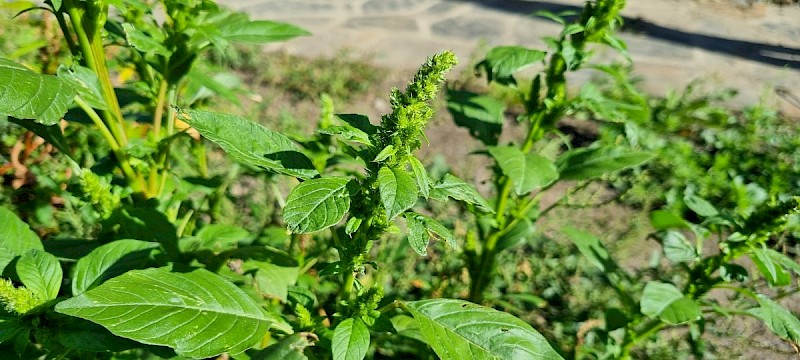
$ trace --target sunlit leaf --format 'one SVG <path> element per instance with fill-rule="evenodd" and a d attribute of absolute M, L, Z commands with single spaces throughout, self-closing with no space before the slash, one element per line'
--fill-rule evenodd
<path fill-rule="evenodd" d="M 45 125 L 53 125 L 60 121 L 71 105 L 76 92 L 74 87 L 68 81 L 51 75 L 42 75 L 31 71 L 21 65 L 0 57 L 0 115 L 11 116 L 21 119 L 31 119 Z"/>
<path fill-rule="evenodd" d="M 350 198 L 347 187 L 349 179 L 340 177 L 326 177 L 306 181 L 294 188 L 287 197 L 286 206 L 283 211 L 283 216 L 290 230 L 295 233 L 308 233 L 321 230 L 331 226 L 342 220 L 350 206 Z"/>
<path fill-rule="evenodd" d="M 57 304 L 56 311 L 63 314 L 79 317 L 102 325 L 116 335 L 147 344 L 172 347 L 179 355 L 192 358 L 202 358 L 213 357 L 223 353 L 238 354 L 256 344 L 268 330 L 270 324 L 260 307 L 238 287 L 215 274 L 201 268 L 190 272 L 175 272 L 168 268 L 153 268 L 151 269 L 130 271 L 80 295 Z"/>

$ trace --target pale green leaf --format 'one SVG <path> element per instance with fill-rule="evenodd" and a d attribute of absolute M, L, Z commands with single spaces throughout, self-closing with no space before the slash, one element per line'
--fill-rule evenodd
<path fill-rule="evenodd" d="M 459 201 L 474 205 L 480 210 L 485 212 L 494 213 L 494 211 L 486 200 L 480 195 L 476 189 L 459 178 L 450 174 L 446 174 L 444 178 L 433 187 L 433 192 L 436 192 L 438 197 L 444 198 L 449 197 Z"/>
<path fill-rule="evenodd" d="M 658 318 L 663 321 L 670 324 L 679 324 L 699 319 L 702 315 L 698 304 L 694 301 L 684 296 L 678 288 L 671 284 L 654 281 L 646 283 L 642 296 L 640 305 L 642 314 L 654 318 Z"/>
<path fill-rule="evenodd" d="M 141 53 L 146 54 L 160 55 L 166 57 L 170 55 L 169 49 L 164 45 L 165 39 L 161 33 L 157 32 L 150 34 L 146 33 L 130 23 L 123 23 L 122 26 L 125 32 L 126 38 L 129 44 Z"/>
<path fill-rule="evenodd" d="M 710 203 L 706 200 L 698 196 L 694 195 L 688 195 L 684 197 L 684 203 L 693 211 L 698 215 L 702 217 L 710 217 L 715 216 L 719 214 L 718 210 Z"/>
<path fill-rule="evenodd" d="M 421 334 L 441 359 L 475 360 L 490 359 L 494 360 L 517 359 L 563 359 L 552 347 L 545 338 L 525 322 L 509 314 L 461 300 L 449 299 L 432 299 L 407 303 L 406 306 L 416 320 Z"/>
<path fill-rule="evenodd" d="M 771 257 L 769 252 L 764 248 L 753 248 L 750 257 L 758 269 L 771 286 L 785 286 L 791 284 L 791 274 L 782 266 L 780 262 L 776 261 Z"/>
<path fill-rule="evenodd" d="M 670 211 L 666 210 L 656 210 L 650 213 L 650 221 L 652 226 L 657 230 L 663 230 L 677 228 L 689 228 L 689 226 L 683 218 L 676 214 Z"/>
<path fill-rule="evenodd" d="M 413 172 L 415 181 L 419 189 L 422 196 L 427 199 L 429 196 L 430 190 L 432 186 L 432 181 L 425 168 L 423 164 L 417 158 L 413 156 L 409 156 L 408 159 L 412 172 Z"/>
<path fill-rule="evenodd" d="M 257 267 L 254 277 L 254 284 L 258 293 L 266 297 L 279 299 L 285 302 L 287 299 L 289 287 L 296 283 L 299 273 L 299 268 L 296 266 L 287 266 L 283 264 L 275 264 L 268 262 L 259 261 L 251 263 Z"/>
<path fill-rule="evenodd" d="M 593 265 L 602 271 L 607 272 L 611 272 L 618 267 L 598 237 L 591 234 L 568 226 L 562 229 L 562 232 L 570 238 L 579 250 L 589 261 Z"/>
<path fill-rule="evenodd" d="M 289 138 L 279 133 L 271 131 L 260 125 L 243 118 L 233 115 L 203 111 L 184 110 L 179 112 L 178 117 L 192 126 L 204 137 L 219 145 L 233 159 L 249 165 L 284 174 L 304 179 L 312 178 L 318 174 L 312 163 Z"/>
<path fill-rule="evenodd" d="M 370 342 L 370 336 L 369 331 L 363 321 L 357 318 L 348 318 L 336 326 L 331 343 L 333 356 L 333 360 L 360 360 L 365 358 Z"/>
<path fill-rule="evenodd" d="M 69 82 L 55 76 L 43 75 L 33 72 L 21 65 L 0 57 L 0 115 L 16 117 L 22 119 L 31 119 L 45 125 L 53 125 L 60 121 L 71 105 L 76 92 L 74 87 Z"/>
<path fill-rule="evenodd" d="M 560 172 L 560 178 L 566 180 L 587 180 L 596 178 L 604 175 L 640 165 L 652 159 L 653 154 L 645 152 L 622 152 L 609 148 L 595 148 L 591 149 L 583 148 L 579 148 L 565 153 L 558 159 L 558 163 Z"/>
<path fill-rule="evenodd" d="M 57 297 L 60 289 L 63 276 L 62 270 L 57 258 L 51 254 L 39 249 L 31 249 L 20 256 L 16 264 L 16 272 L 23 285 L 34 293 L 38 297 L 43 300 L 51 300 Z"/>
<path fill-rule="evenodd" d="M 693 245 L 689 242 L 683 234 L 677 231 L 665 231 L 660 237 L 662 244 L 664 253 L 667 259 L 672 263 L 687 262 L 695 260 L 698 256 L 697 252 Z"/>
<path fill-rule="evenodd" d="M 288 196 L 286 205 L 283 211 L 283 216 L 290 230 L 295 233 L 308 233 L 321 230 L 336 224 L 344 217 L 350 206 L 350 198 L 347 187 L 349 179 L 341 177 L 327 177 L 305 181 L 293 189 Z"/>
<path fill-rule="evenodd" d="M 391 168 L 384 166 L 379 171 L 377 180 L 380 193 L 381 201 L 384 206 L 387 218 L 391 220 L 395 217 L 416 204 L 419 196 L 419 190 L 411 177 L 406 171 L 396 168 Z"/>
<path fill-rule="evenodd" d="M 407 222 L 407 228 L 408 232 L 407 239 L 411 248 L 421 256 L 427 256 L 427 248 L 429 241 L 429 237 L 422 223 L 414 213 L 405 213 L 404 216 Z"/>
<path fill-rule="evenodd" d="M 232 21 L 221 26 L 219 30 L 222 36 L 227 40 L 231 42 L 260 44 L 264 43 L 284 41 L 300 36 L 310 35 L 311 33 L 299 27 L 286 23 L 262 20 L 255 21 Z"/>
<path fill-rule="evenodd" d="M 62 65 L 57 70 L 58 77 L 69 81 L 83 100 L 93 108 L 101 110 L 107 110 L 107 105 L 103 97 L 100 82 L 97 76 L 91 69 L 81 66 L 76 65 L 69 67 Z"/>
<path fill-rule="evenodd" d="M 78 296 L 64 301 L 56 305 L 56 311 L 63 314 L 79 317 L 102 325 L 116 335 L 147 344 L 172 347 L 181 357 L 204 358 L 213 357 L 223 353 L 238 354 L 253 346 L 263 337 L 270 325 L 262 309 L 249 296 L 236 286 L 215 274 L 201 268 L 190 272 L 174 272 L 169 268 L 153 268 L 145 270 L 134 270 L 107 281 L 101 285 Z"/>
<path fill-rule="evenodd" d="M 800 342 L 800 321 L 797 317 L 784 307 L 762 294 L 758 294 L 757 299 L 760 307 L 748 310 L 749 313 L 761 319 L 773 333 L 784 339 L 797 343 Z"/>
<path fill-rule="evenodd" d="M 388 145 L 377 154 L 373 160 L 373 162 L 382 162 L 388 158 L 394 155 L 397 151 L 397 149 L 392 145 Z"/>
<path fill-rule="evenodd" d="M 525 154 L 519 148 L 512 146 L 503 146 L 501 147 L 489 147 L 488 150 L 490 154 L 496 161 L 502 171 L 512 182 L 516 194 L 520 196 L 524 195 L 536 189 L 547 186 L 554 182 L 558 177 L 558 172 L 554 164 L 544 157 L 534 154 Z"/>
<path fill-rule="evenodd" d="M 78 260 L 73 268 L 72 283 L 72 296 L 77 296 L 109 279 L 120 275 L 129 270 L 138 269 L 146 267 L 151 251 L 158 247 L 158 243 L 135 240 L 125 239 L 111 242 L 95 249 L 87 255 Z"/>

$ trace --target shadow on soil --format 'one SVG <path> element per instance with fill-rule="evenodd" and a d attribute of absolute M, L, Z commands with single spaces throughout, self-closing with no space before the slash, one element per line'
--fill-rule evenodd
<path fill-rule="evenodd" d="M 626 17 L 623 31 L 642 35 L 667 41 L 681 45 L 695 47 L 770 65 L 795 69 L 800 69 L 800 49 L 790 48 L 777 45 L 765 44 L 682 31 L 662 26 L 641 18 L 630 18 Z M 462 0 L 460 1 L 476 3 L 482 6 L 502 11 L 532 14 L 538 11 L 547 11 L 555 13 L 569 12 L 578 13 L 583 9 L 579 6 L 568 5 L 544 1 L 504 0 Z"/>

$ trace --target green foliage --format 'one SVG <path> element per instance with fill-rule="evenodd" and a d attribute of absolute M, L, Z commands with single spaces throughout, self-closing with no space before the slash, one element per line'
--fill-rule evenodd
<path fill-rule="evenodd" d="M 310 34 L 294 25 L 248 18 L 206 1 L 44 1 L 63 37 L 50 37 L 37 59 L 1 40 L 0 78 L 6 80 L 0 101 L 3 161 L 8 151 L 14 172 L 23 167 L 36 176 L 19 179 L 4 173 L 0 212 L 0 351 L 21 358 L 158 358 L 349 359 L 380 358 L 506 359 L 621 358 L 712 354 L 704 338 L 720 319 L 744 314 L 760 321 L 779 337 L 796 344 L 800 338 L 800 320 L 777 300 L 793 294 L 800 267 L 786 238 L 798 226 L 798 199 L 792 189 L 795 142 L 791 131 L 763 107 L 737 114 L 683 94 L 655 100 L 638 91 L 618 67 L 591 64 L 593 45 L 609 46 L 626 58 L 625 44 L 615 36 L 624 0 L 589 1 L 573 21 L 556 14 L 542 14 L 564 25 L 558 37 L 545 38 L 546 50 L 504 45 L 490 50 L 476 66 L 503 99 L 448 85 L 445 100 L 457 126 L 467 127 L 492 173 L 488 181 L 472 185 L 436 161 L 428 167 L 415 152 L 427 141 L 425 129 L 434 117 L 435 99 L 457 59 L 448 50 L 429 57 L 403 91 L 394 87 L 389 96 L 391 112 L 374 123 L 365 115 L 335 113 L 333 101 L 361 92 L 378 71 L 340 56 L 320 63 L 276 55 L 263 63 L 236 51 L 236 44 L 261 44 Z M 548 229 L 556 210 L 599 206 L 622 197 L 629 200 L 640 190 L 652 191 L 648 205 L 668 205 L 649 214 L 657 249 L 649 266 L 629 266 L 606 229 L 601 237 L 580 229 L 581 218 L 555 219 L 562 231 Z M 239 64 L 255 81 L 278 82 L 293 95 L 314 99 L 324 90 L 316 133 L 300 135 L 272 129 L 224 109 L 217 97 L 246 108 L 240 80 L 224 64 Z M 572 116 L 602 123 L 597 142 L 574 141 L 560 123 Z M 591 66 L 613 77 L 612 84 L 588 84 L 575 94 L 568 91 L 567 74 Z M 618 191 L 607 201 L 583 204 L 572 201 L 589 190 Z M 259 77 L 260 65 L 285 61 L 296 67 Z M 506 125 L 507 112 L 517 112 L 515 127 Z M 522 70 L 531 71 L 533 79 L 518 77 Z"/>

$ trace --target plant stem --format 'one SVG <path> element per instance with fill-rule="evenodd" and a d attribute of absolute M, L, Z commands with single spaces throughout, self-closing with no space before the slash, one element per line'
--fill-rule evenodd
<path fill-rule="evenodd" d="M 115 155 L 126 178 L 128 178 L 135 190 L 140 191 L 144 189 L 144 181 L 136 173 L 130 165 L 125 155 L 122 151 L 120 146 L 115 139 L 98 114 L 83 99 L 78 96 L 75 96 L 74 101 L 89 117 L 100 131 L 103 136 L 109 145 L 112 151 Z"/>

